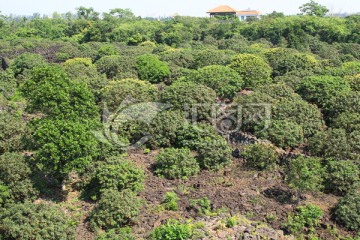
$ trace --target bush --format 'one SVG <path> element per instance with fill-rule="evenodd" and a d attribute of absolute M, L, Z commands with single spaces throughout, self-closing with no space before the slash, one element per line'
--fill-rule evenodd
<path fill-rule="evenodd" d="M 272 111 L 272 118 L 276 120 L 281 120 L 290 121 L 297 124 L 303 128 L 304 136 L 306 138 L 312 136 L 317 132 L 323 129 L 325 124 L 323 120 L 322 115 L 319 109 L 316 105 L 310 104 L 303 100 L 299 99 L 287 99 L 274 105 Z"/>
<path fill-rule="evenodd" d="M 96 66 L 92 62 L 90 58 L 73 58 L 75 59 L 70 59 L 66 61 L 63 65 L 64 70 L 65 70 L 68 77 L 72 80 L 81 83 L 86 83 L 91 90 L 94 95 L 97 103 L 101 100 L 101 90 L 106 84 L 108 80 L 107 80 L 105 75 L 98 73 Z"/>
<path fill-rule="evenodd" d="M 243 156 L 245 157 L 246 161 L 246 165 L 252 168 L 263 170 L 272 168 L 279 160 L 279 155 L 274 147 L 270 145 L 258 144 L 253 144 L 248 146 L 244 149 Z"/>
<path fill-rule="evenodd" d="M 280 101 L 283 100 L 293 100 L 291 99 L 297 100 L 302 98 L 297 94 L 294 91 L 291 87 L 284 83 L 279 82 L 281 83 L 277 83 L 271 84 L 261 85 L 256 88 L 256 91 L 260 91 L 260 92 L 268 94 L 271 97 L 275 99 Z"/>
<path fill-rule="evenodd" d="M 256 55 L 250 54 L 240 54 L 233 57 L 229 66 L 237 72 L 243 79 L 245 83 L 245 88 L 254 88 L 257 86 L 272 82 L 270 77 L 271 73 L 271 68 L 262 57 Z"/>
<path fill-rule="evenodd" d="M 301 235 L 298 233 L 305 232 L 309 232 L 311 233 L 315 231 L 315 227 L 319 226 L 320 223 L 323 216 L 323 212 L 320 207 L 319 207 L 315 205 L 309 204 L 305 206 L 300 206 L 296 208 L 296 212 L 289 215 L 288 217 L 287 224 L 285 224 L 285 226 L 291 233 Z"/>
<path fill-rule="evenodd" d="M 163 92 L 161 92 L 160 98 L 162 102 L 167 104 L 171 104 L 173 109 L 178 109 L 187 111 L 187 113 L 192 113 L 192 110 L 196 110 L 196 116 L 189 116 L 192 117 L 196 117 L 197 120 L 201 120 L 210 118 L 210 112 L 212 107 L 216 100 L 216 93 L 212 89 L 202 85 L 188 82 L 177 82 L 172 85 L 165 88 Z"/>
<path fill-rule="evenodd" d="M 230 63 L 231 57 L 234 53 L 235 52 L 229 51 L 220 50 L 214 49 L 209 49 L 206 49 L 196 52 L 194 56 L 195 68 L 201 68 L 212 65 L 226 65 Z"/>
<path fill-rule="evenodd" d="M 165 210 L 176 211 L 178 210 L 179 206 L 178 207 L 178 202 L 180 199 L 175 192 L 167 192 L 164 197 L 163 202 L 162 202 L 165 208 Z"/>
<path fill-rule="evenodd" d="M 0 210 L 9 200 L 10 202 L 11 197 L 11 193 L 9 187 L 5 186 L 0 180 Z"/>
<path fill-rule="evenodd" d="M 120 228 L 135 222 L 140 212 L 140 208 L 142 204 L 140 199 L 136 195 L 135 193 L 127 189 L 120 192 L 116 190 L 111 190 L 111 189 L 104 192 L 99 202 L 95 207 L 90 214 L 90 225 L 92 229 L 99 229 L 107 230 Z"/>
<path fill-rule="evenodd" d="M 316 104 L 321 108 L 326 109 L 328 108 L 332 98 L 337 95 L 351 91 L 349 83 L 343 79 L 339 77 L 327 76 L 314 76 L 306 78 L 301 82 L 297 91 L 304 99 L 312 103 Z"/>
<path fill-rule="evenodd" d="M 200 199 L 190 199 L 190 207 L 194 208 L 196 212 L 200 214 L 202 216 L 209 216 L 213 215 L 213 209 L 211 201 L 206 197 L 204 197 Z"/>
<path fill-rule="evenodd" d="M 190 225 L 186 224 L 182 224 L 177 221 L 173 220 L 169 220 L 167 223 L 160 226 L 154 229 L 150 235 L 150 239 L 153 240 L 169 240 L 190 239 L 192 235 L 192 229 Z"/>
<path fill-rule="evenodd" d="M 205 138 L 210 138 L 213 136 L 217 135 L 217 133 L 215 129 L 212 125 L 205 123 L 199 123 L 197 124 L 190 124 L 185 127 L 181 129 L 177 135 L 176 146 L 182 148 L 188 148 L 195 151 L 198 150 L 204 141 Z"/>
<path fill-rule="evenodd" d="M 22 140 L 26 133 L 26 125 L 23 120 L 19 117 L 6 111 L 0 111 L 0 154 L 3 154 L 4 152 L 19 151 L 23 148 L 23 144 Z"/>
<path fill-rule="evenodd" d="M 282 148 L 295 148 L 299 146 L 304 143 L 304 135 L 302 127 L 296 123 L 290 121 L 284 120 L 272 120 L 270 126 L 266 129 L 262 131 L 256 133 L 256 136 L 270 141 L 276 145 Z"/>
<path fill-rule="evenodd" d="M 201 169 L 212 170 L 217 170 L 226 166 L 231 163 L 231 155 L 232 151 L 227 142 L 222 136 L 216 134 L 209 136 L 205 137 L 202 141 L 196 148 L 198 155 L 198 159 Z"/>
<path fill-rule="evenodd" d="M 360 183 L 360 171 L 358 165 L 353 164 L 349 161 L 340 161 L 330 160 L 326 165 L 325 184 L 326 190 L 337 194 L 342 195 L 349 193 L 356 192 L 359 187 Z"/>
<path fill-rule="evenodd" d="M 112 156 L 107 158 L 103 161 L 99 161 L 95 163 L 95 167 L 94 171 L 91 175 L 90 183 L 85 187 L 85 194 L 90 194 L 93 199 L 95 199 L 101 195 L 101 194 L 110 189 L 113 190 L 122 191 L 126 189 L 136 192 L 143 190 L 144 175 L 144 171 L 136 166 L 133 162 L 127 160 L 122 156 Z"/>
<path fill-rule="evenodd" d="M 14 74 L 12 70 L 10 69 L 5 70 L 7 71 L 0 71 L 0 94 L 4 95 L 7 99 L 8 98 L 13 95 L 16 90 L 17 84 L 17 82 L 14 76 Z"/>
<path fill-rule="evenodd" d="M 132 234 L 132 229 L 128 227 L 124 228 L 122 228 L 114 230 L 111 230 L 107 232 L 101 234 L 94 240 L 136 240 L 136 239 Z"/>
<path fill-rule="evenodd" d="M 348 229 L 350 230 L 359 231 L 360 229 L 360 198 L 359 194 L 355 193 L 352 193 L 347 195 L 341 199 L 335 208 L 334 215 L 336 221 L 344 226 Z"/>
<path fill-rule="evenodd" d="M 164 62 L 160 61 L 158 57 L 155 55 L 142 55 L 137 58 L 136 66 L 139 78 L 139 79 L 144 80 L 146 80 L 152 83 L 157 83 L 162 82 L 167 79 L 170 75 L 170 70 L 168 65 Z"/>
<path fill-rule="evenodd" d="M 219 96 L 223 98 L 232 98 L 244 87 L 244 82 L 238 73 L 232 69 L 228 67 L 216 65 L 211 65 L 213 66 L 208 66 L 200 69 L 189 76 L 189 80 L 193 81 L 193 82 L 202 84 L 213 89 L 217 94 Z"/>
<path fill-rule="evenodd" d="M 324 170 L 321 163 L 321 160 L 317 158 L 300 156 L 290 161 L 288 170 L 286 176 L 286 181 L 290 187 L 297 191 L 297 200 L 300 201 L 300 196 L 303 191 L 318 191 L 322 189 L 323 177 L 323 172 Z"/>
<path fill-rule="evenodd" d="M 32 68 L 38 67 L 46 63 L 44 58 L 42 55 L 29 53 L 23 53 L 15 58 L 11 65 L 11 69 L 12 69 L 15 75 L 15 77 L 17 77 L 22 74 L 27 73 L 25 72 L 34 69 Z"/>
<path fill-rule="evenodd" d="M 197 174 L 200 170 L 199 165 L 189 149 L 185 148 L 176 149 L 174 148 L 167 148 L 169 149 L 164 149 L 157 155 L 156 160 L 156 168 L 155 173 L 159 176 L 164 177 L 168 179 L 177 179 L 186 178 Z"/>
<path fill-rule="evenodd" d="M 176 145 L 176 139 L 178 134 L 181 129 L 185 127 L 186 122 L 185 118 L 184 113 L 178 110 L 172 111 L 174 110 L 165 111 L 158 113 L 151 123 L 149 129 L 149 133 L 151 137 L 148 143 L 153 149 L 161 147 L 168 147 Z"/>
<path fill-rule="evenodd" d="M 99 155 L 98 141 L 90 130 L 89 126 L 78 122 L 74 122 L 66 120 L 55 120 L 41 119 L 41 120 L 34 122 L 31 127 L 33 130 L 30 137 L 31 139 L 31 149 L 36 151 L 34 155 L 36 162 L 42 166 L 42 169 L 45 173 L 50 174 L 56 178 L 61 182 L 66 175 L 72 171 L 77 170 L 81 171 L 94 159 Z"/>
<path fill-rule="evenodd" d="M 110 79 L 116 79 L 135 78 L 137 77 L 136 66 L 136 59 L 132 57 L 126 56 L 117 56 L 113 55 L 111 56 L 105 56 L 96 61 L 96 66 L 98 71 L 102 74 L 106 74 L 107 78 Z"/>
<path fill-rule="evenodd" d="M 86 84 L 69 80 L 64 71 L 64 70 L 56 66 L 46 66 L 33 69 L 31 77 L 21 88 L 21 91 L 28 100 L 27 108 L 31 113 L 40 112 L 47 115 L 47 118 L 83 121 L 90 121 L 98 118 L 98 111 L 94 97 L 90 90 Z"/>
<path fill-rule="evenodd" d="M 272 68 L 272 75 L 273 77 L 285 75 L 287 73 L 294 71 L 312 71 L 316 70 L 318 64 L 316 60 L 313 56 L 300 53 L 293 49 L 278 48 L 276 49 L 272 49 L 268 51 L 265 55 L 266 58 Z"/>
<path fill-rule="evenodd" d="M 107 86 L 103 89 L 103 100 L 111 112 L 117 111 L 120 107 L 124 107 L 124 100 L 131 100 L 131 98 L 136 102 L 153 102 L 157 100 L 157 88 L 149 83 L 144 81 L 133 79 L 126 79 L 118 81 L 113 81 L 109 82 Z"/>
<path fill-rule="evenodd" d="M 25 203 L 8 205 L 0 214 L 1 229 L 0 234 L 0 239 L 43 239 L 56 240 L 60 239 L 69 240 L 75 239 L 75 226 L 74 221 L 70 219 L 60 210 L 52 206 L 44 204 L 34 204 L 26 201 Z"/>
<path fill-rule="evenodd" d="M 27 163 L 25 159 L 21 154 L 17 153 L 6 153 L 0 156 L 0 180 L 5 186 L 9 188 L 9 191 L 11 195 L 11 199 L 18 201 L 32 200 L 39 194 L 35 189 L 31 180 L 32 174 L 31 168 Z"/>
<path fill-rule="evenodd" d="M 360 74 L 358 74 L 354 76 L 349 76 L 345 77 L 345 80 L 348 81 L 348 82 L 350 86 L 353 91 L 360 91 Z"/>
<path fill-rule="evenodd" d="M 309 151 L 312 155 L 320 157 L 333 158 L 339 160 L 349 159 L 352 151 L 352 147 L 349 140 L 349 136 L 344 129 L 335 129 L 331 128 L 324 132 L 320 132 L 316 133 L 313 137 L 309 138 Z"/>
<path fill-rule="evenodd" d="M 331 127 L 341 129 L 347 130 L 345 131 L 350 134 L 351 132 L 358 131 L 360 130 L 360 113 L 345 112 L 340 114 L 332 121 Z"/>

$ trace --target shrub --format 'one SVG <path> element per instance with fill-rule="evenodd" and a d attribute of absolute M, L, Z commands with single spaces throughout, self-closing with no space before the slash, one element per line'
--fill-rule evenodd
<path fill-rule="evenodd" d="M 179 207 L 178 204 L 178 202 L 180 199 L 175 192 L 167 192 L 164 197 L 163 200 L 163 204 L 166 210 L 175 211 L 177 211 Z"/>
<path fill-rule="evenodd" d="M 347 229 L 356 231 L 360 230 L 360 198 L 359 194 L 355 193 L 351 193 L 353 194 L 349 194 L 342 198 L 336 206 L 334 212 L 334 216 L 336 221 L 346 227 Z"/>
<path fill-rule="evenodd" d="M 103 100 L 111 112 L 118 110 L 118 108 L 123 107 L 125 100 L 131 100 L 131 98 L 136 102 L 152 102 L 156 101 L 157 97 L 157 88 L 149 83 L 144 81 L 133 79 L 125 79 L 118 81 L 113 81 L 109 82 L 107 86 L 103 89 Z"/>
<path fill-rule="evenodd" d="M 5 70 L 7 71 L 0 71 L 0 94 L 2 94 L 7 98 L 8 98 L 13 95 L 16 89 L 17 85 L 16 79 L 15 79 L 13 71 L 10 69 Z"/>
<path fill-rule="evenodd" d="M 151 123 L 149 129 L 149 133 L 151 137 L 148 143 L 152 148 L 167 147 L 172 146 L 176 144 L 176 140 L 178 133 L 181 129 L 185 127 L 186 122 L 185 118 L 184 113 L 178 110 L 172 111 L 174 110 L 165 111 L 158 113 Z"/>
<path fill-rule="evenodd" d="M 212 65 L 226 65 L 230 63 L 231 57 L 234 53 L 235 52 L 229 51 L 220 50 L 214 49 L 209 49 L 206 49 L 196 52 L 194 56 L 195 68 L 201 68 Z"/>
<path fill-rule="evenodd" d="M 266 94 L 266 93 L 256 91 L 252 93 L 245 95 L 240 95 L 234 99 L 234 103 L 238 106 L 243 108 L 241 119 L 242 121 L 241 129 L 248 132 L 255 132 L 255 128 L 259 128 L 260 126 L 264 126 L 271 112 L 272 106 L 278 101 Z"/>
<path fill-rule="evenodd" d="M 218 96 L 225 98 L 232 98 L 244 87 L 244 82 L 238 73 L 229 67 L 216 65 L 211 65 L 213 66 L 208 66 L 200 69 L 189 76 L 190 80 L 196 83 L 199 83 L 211 88 L 216 92 Z"/>
<path fill-rule="evenodd" d="M 360 130 L 360 113 L 345 112 L 340 114 L 332 121 L 331 127 L 341 129 L 345 129 L 347 133 L 351 133 L 351 132 Z"/>
<path fill-rule="evenodd" d="M 279 160 L 279 156 L 274 147 L 270 145 L 258 144 L 248 145 L 244 150 L 243 155 L 245 157 L 246 161 L 246 165 L 252 168 L 263 170 L 272 168 Z"/>
<path fill-rule="evenodd" d="M 8 206 L 0 212 L 0 219 L 1 225 L 0 238 L 5 239 L 43 239 L 56 240 L 61 239 L 68 240 L 75 239 L 75 226 L 74 221 L 70 219 L 60 210 L 52 206 L 44 204 L 35 204 L 28 202 L 20 204 L 13 204 Z"/>
<path fill-rule="evenodd" d="M 176 149 L 174 148 L 163 149 L 156 157 L 156 168 L 155 173 L 159 176 L 164 177 L 168 179 L 177 179 L 186 178 L 195 175 L 199 172 L 199 165 L 189 149 L 185 148 Z"/>
<path fill-rule="evenodd" d="M 360 182 L 360 171 L 358 165 L 353 164 L 349 161 L 341 161 L 329 160 L 326 165 L 325 184 L 326 190 L 330 191 L 337 194 L 341 195 L 353 192 L 356 192 L 359 186 Z"/>
<path fill-rule="evenodd" d="M 295 93 L 293 89 L 291 87 L 284 83 L 273 83 L 275 84 L 271 84 L 261 85 L 256 88 L 256 91 L 259 91 L 267 94 L 271 97 L 277 100 L 290 100 L 295 99 L 293 100 L 301 99 L 301 97 Z"/>
<path fill-rule="evenodd" d="M 272 120 L 270 126 L 266 129 L 262 131 L 256 133 L 256 136 L 269 140 L 277 146 L 284 148 L 295 148 L 299 146 L 304 143 L 304 136 L 302 127 L 296 123 L 290 121 L 284 120 Z"/>
<path fill-rule="evenodd" d="M 209 216 L 213 215 L 213 209 L 211 201 L 206 197 L 204 197 L 200 199 L 190 199 L 190 207 L 194 208 L 196 212 L 197 212 L 202 216 Z"/>
<path fill-rule="evenodd" d="M 53 175 L 57 180 L 62 181 L 65 176 L 72 171 L 77 170 L 82 170 L 94 159 L 99 155 L 98 142 L 92 132 L 90 131 L 89 126 L 82 123 L 65 120 L 54 120 L 42 119 L 35 122 L 31 126 L 32 130 L 31 137 L 31 149 L 36 151 L 34 155 L 36 162 L 42 166 L 42 169 L 45 173 Z"/>
<path fill-rule="evenodd" d="M 105 56 L 96 61 L 96 67 L 98 71 L 102 74 L 106 74 L 107 78 L 110 79 L 116 79 L 135 78 L 137 77 L 136 66 L 136 59 L 132 57 L 126 56 L 117 56 L 113 55 L 111 56 Z"/>
<path fill-rule="evenodd" d="M 305 55 L 307 54 L 300 53 L 293 49 L 278 48 L 276 49 L 272 49 L 268 51 L 265 55 L 266 58 L 272 68 L 272 75 L 273 77 L 285 75 L 286 73 L 294 71 L 299 71 L 303 70 L 308 71 L 314 71 L 317 67 L 317 61 L 310 55 Z"/>
<path fill-rule="evenodd" d="M 42 55 L 29 53 L 23 53 L 15 58 L 11 65 L 11 69 L 12 69 L 15 75 L 15 77 L 19 77 L 18 76 L 25 73 L 26 71 L 31 70 L 36 67 L 38 67 L 46 63 L 44 58 Z"/>
<path fill-rule="evenodd" d="M 285 224 L 285 226 L 291 233 L 296 234 L 305 231 L 310 233 L 315 231 L 315 227 L 319 226 L 320 223 L 323 216 L 323 212 L 320 207 L 319 207 L 315 205 L 309 204 L 305 206 L 300 206 L 296 208 L 296 212 L 289 215 L 288 217 L 287 224 Z"/>
<path fill-rule="evenodd" d="M 157 83 L 162 82 L 167 78 L 170 76 L 170 70 L 168 65 L 164 62 L 160 61 L 158 57 L 155 55 L 142 55 L 137 58 L 136 66 L 139 78 L 139 79 L 144 80 L 146 80 L 152 83 Z"/>
<path fill-rule="evenodd" d="M 69 80 L 63 69 L 55 66 L 45 66 L 34 69 L 32 72 L 31 78 L 21 87 L 21 91 L 28 100 L 28 110 L 31 112 L 41 112 L 47 115 L 47 118 L 83 121 L 90 121 L 98 118 L 98 111 L 93 94 L 85 83 L 81 83 Z"/>
<path fill-rule="evenodd" d="M 348 82 L 350 86 L 353 91 L 360 91 L 360 74 L 358 74 L 354 76 L 349 76 L 345 77 L 345 80 L 348 81 Z"/>
<path fill-rule="evenodd" d="M 96 66 L 92 62 L 90 58 L 73 58 L 75 59 L 70 59 L 66 61 L 63 65 L 64 70 L 65 70 L 68 77 L 72 80 L 81 83 L 86 83 L 91 90 L 94 95 L 97 103 L 101 100 L 101 90 L 106 84 L 108 80 L 107 80 L 105 75 L 98 73 Z"/>
<path fill-rule="evenodd" d="M 116 229 L 127 225 L 135 222 L 140 212 L 141 200 L 137 197 L 135 193 L 127 189 L 120 192 L 116 190 L 111 190 L 111 189 L 104 192 L 99 202 L 92 211 L 90 215 L 90 225 L 92 229 L 96 229 L 100 228 L 104 230 Z"/>
<path fill-rule="evenodd" d="M 290 187 L 297 191 L 297 200 L 299 203 L 301 193 L 304 191 L 318 191 L 322 189 L 323 175 L 323 168 L 320 159 L 311 157 L 306 157 L 300 156 L 290 161 L 288 170 L 286 176 L 286 181 Z"/>
<path fill-rule="evenodd" d="M 171 104 L 173 109 L 179 109 L 187 111 L 189 114 L 194 109 L 197 115 L 190 117 L 195 117 L 199 120 L 208 119 L 210 116 L 211 106 L 215 103 L 216 99 L 216 93 L 212 89 L 202 85 L 188 82 L 177 82 L 167 87 L 161 93 L 160 98 L 162 102 L 167 104 Z"/>
<path fill-rule="evenodd" d="M 329 122 L 335 118 L 342 113 L 346 112 L 351 113 L 360 113 L 359 111 L 360 107 L 360 92 L 356 91 L 351 91 L 347 92 L 343 92 L 336 95 L 330 100 L 326 110 L 326 118 Z"/>
<path fill-rule="evenodd" d="M 26 125 L 23 120 L 19 117 L 6 111 L 0 111 L 0 154 L 3 154 L 4 152 L 17 151 L 21 150 L 23 146 L 22 140 L 25 135 L 26 131 Z"/>
<path fill-rule="evenodd" d="M 349 137 L 344 129 L 335 129 L 331 128 L 324 132 L 320 132 L 316 133 L 313 137 L 309 138 L 309 151 L 312 155 L 320 157 L 333 158 L 337 160 L 349 159 L 352 151 L 351 146 L 349 142 Z"/>
<path fill-rule="evenodd" d="M 133 162 L 127 160 L 122 156 L 112 156 L 107 158 L 103 161 L 99 161 L 95 163 L 95 167 L 94 171 L 91 175 L 90 183 L 85 187 L 85 194 L 90 194 L 93 199 L 99 197 L 101 194 L 110 189 L 113 190 L 122 191 L 126 189 L 136 192 L 143 190 L 144 175 L 144 171 L 136 166 Z"/>
<path fill-rule="evenodd" d="M 168 220 L 167 223 L 160 226 L 154 229 L 150 235 L 150 239 L 153 240 L 171 240 L 186 239 L 190 239 L 192 235 L 192 229 L 190 225 L 186 224 L 182 224 L 177 221 L 173 220 Z"/>
<path fill-rule="evenodd" d="M 249 88 L 253 88 L 263 84 L 270 83 L 271 79 L 270 77 L 271 73 L 271 68 L 262 57 L 252 54 L 240 54 L 233 57 L 229 66 L 233 69 L 242 77 L 245 82 L 245 87 Z"/>
<path fill-rule="evenodd" d="M 27 163 L 25 159 L 21 154 L 17 153 L 6 153 L 0 156 L 0 180 L 9 190 L 12 199 L 16 201 L 32 200 L 36 197 L 38 193 L 35 189 L 31 180 L 32 174 L 31 168 Z"/>
<path fill-rule="evenodd" d="M 132 234 L 132 229 L 128 227 L 124 227 L 126 228 L 122 228 L 108 231 L 99 235 L 95 240 L 136 240 L 136 239 Z"/>
<path fill-rule="evenodd" d="M 181 129 L 177 135 L 176 146 L 181 148 L 182 147 L 188 148 L 195 151 L 199 148 L 204 141 L 205 138 L 210 138 L 215 135 L 217 135 L 217 133 L 215 129 L 212 125 L 205 123 L 201 123 L 197 124 L 190 124 L 185 127 Z"/>
<path fill-rule="evenodd" d="M 338 77 L 328 76 L 313 76 L 306 78 L 301 82 L 297 91 L 304 99 L 312 103 L 317 104 L 320 108 L 327 109 L 329 106 L 331 100 L 334 96 L 351 91 L 350 87 L 348 82 L 343 79 Z"/>
<path fill-rule="evenodd" d="M 11 193 L 9 187 L 5 186 L 0 180 L 0 210 L 4 204 L 5 205 L 8 201 L 10 201 L 11 195 Z"/>
<path fill-rule="evenodd" d="M 198 159 L 201 169 L 212 170 L 217 170 L 226 166 L 231 163 L 231 155 L 232 151 L 227 142 L 222 136 L 214 134 L 216 135 L 206 136 L 201 143 L 196 147 L 198 154 Z"/>
<path fill-rule="evenodd" d="M 275 120 L 281 120 L 290 121 L 297 124 L 302 127 L 304 133 L 304 137 L 307 138 L 313 135 L 317 132 L 323 129 L 325 124 L 324 123 L 321 112 L 317 106 L 300 99 L 287 99 L 274 105 L 272 111 L 272 118 Z"/>

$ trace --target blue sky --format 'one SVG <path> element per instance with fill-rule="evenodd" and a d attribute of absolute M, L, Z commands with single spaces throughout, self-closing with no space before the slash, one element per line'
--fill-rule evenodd
<path fill-rule="evenodd" d="M 268 13 L 274 10 L 290 14 L 295 14 L 299 12 L 298 7 L 310 0 L 223 0 L 134 0 L 71 0 L 0 0 L 0 12 L 7 14 L 13 13 L 20 15 L 30 15 L 36 12 L 43 14 L 51 14 L 56 11 L 60 13 L 64 13 L 70 11 L 75 12 L 75 8 L 79 6 L 92 7 L 99 12 L 106 12 L 110 9 L 115 8 L 131 8 L 136 15 L 145 17 L 150 16 L 154 17 L 167 15 L 166 16 L 176 14 L 194 16 L 206 16 L 206 11 L 220 5 L 228 5 L 239 10 L 250 8 L 258 10 L 264 13 Z M 318 0 L 317 2 L 327 6 L 333 13 L 344 12 L 354 13 L 355 12 L 360 12 L 360 0 Z"/>

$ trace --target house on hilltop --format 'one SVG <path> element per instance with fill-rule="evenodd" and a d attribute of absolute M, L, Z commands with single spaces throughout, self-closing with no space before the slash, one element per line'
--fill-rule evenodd
<path fill-rule="evenodd" d="M 208 11 L 207 13 L 210 14 L 210 17 L 227 16 L 232 16 L 237 17 L 241 20 L 244 21 L 249 18 L 260 18 L 261 14 L 259 11 L 255 10 L 250 10 L 250 9 L 239 11 L 229 6 L 225 5 L 222 5 Z"/>

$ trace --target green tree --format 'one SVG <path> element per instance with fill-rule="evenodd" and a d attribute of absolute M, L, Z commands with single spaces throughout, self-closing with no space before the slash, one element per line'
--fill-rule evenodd
<path fill-rule="evenodd" d="M 78 170 L 82 171 L 89 164 L 99 155 L 98 142 L 92 132 L 90 132 L 89 126 L 81 123 L 65 120 L 57 120 L 41 119 L 41 120 L 34 122 L 31 127 L 32 128 L 30 148 L 36 151 L 34 156 L 37 162 L 42 167 L 44 172 L 53 176 L 61 182 L 67 174 L 74 170 Z"/>
<path fill-rule="evenodd" d="M 213 66 L 208 66 L 200 69 L 192 74 L 189 75 L 189 80 L 198 83 L 202 84 L 213 89 L 217 94 L 219 96 L 223 98 L 232 98 L 244 87 L 244 82 L 238 73 L 234 70 L 228 67 L 224 66 L 216 65 L 211 65 Z"/>
<path fill-rule="evenodd" d="M 170 70 L 168 64 L 159 60 L 158 56 L 154 55 L 142 55 L 137 58 L 136 66 L 138 73 L 139 78 L 142 80 L 146 80 L 152 83 L 157 83 L 165 81 L 170 75 Z"/>
<path fill-rule="evenodd" d="M 162 149 L 156 158 L 156 168 L 155 173 L 159 176 L 164 177 L 168 179 L 178 179 L 187 178 L 197 174 L 200 170 L 199 165 L 189 149 L 183 148 L 177 149 L 173 148 Z"/>
<path fill-rule="evenodd" d="M 305 206 L 300 206 L 296 208 L 296 212 L 295 213 L 291 213 L 288 217 L 287 224 L 286 222 L 285 226 L 291 233 L 302 236 L 298 233 L 302 233 L 305 229 L 309 230 L 307 232 L 311 233 L 315 232 L 315 227 L 318 227 L 324 214 L 321 208 L 317 206 L 312 204 L 309 204 Z"/>
<path fill-rule="evenodd" d="M 116 190 L 111 190 L 111 189 L 104 192 L 99 202 L 95 207 L 90 214 L 90 225 L 93 230 L 99 229 L 107 230 L 116 229 L 134 223 L 139 215 L 142 204 L 141 200 L 137 197 L 135 193 L 130 190 L 124 190 L 120 192 Z"/>
<path fill-rule="evenodd" d="M 136 59 L 132 57 L 128 56 L 122 56 L 113 55 L 109 56 L 105 56 L 99 59 L 96 63 L 97 70 L 101 73 L 102 73 L 106 74 L 107 78 L 112 79 L 116 79 L 135 78 L 137 77 L 136 66 Z"/>
<path fill-rule="evenodd" d="M 210 88 L 203 85 L 189 82 L 177 82 L 167 87 L 160 94 L 160 101 L 167 104 L 171 104 L 173 109 L 185 110 L 189 114 L 193 114 L 192 118 L 193 117 L 199 120 L 209 119 L 211 112 L 212 107 L 216 100 L 216 95 L 215 91 Z"/>
<path fill-rule="evenodd" d="M 243 79 L 245 83 L 245 87 L 250 88 L 254 88 L 257 86 L 272 82 L 270 77 L 271 73 L 271 68 L 265 60 L 260 56 L 252 54 L 241 54 L 233 57 L 229 66 L 231 68 L 235 70 Z"/>
<path fill-rule="evenodd" d="M 27 53 L 23 53 L 15 58 L 11 65 L 11 68 L 17 78 L 21 75 L 26 73 L 27 71 L 31 70 L 36 67 L 38 67 L 45 64 L 46 62 L 43 56 L 38 54 Z"/>
<path fill-rule="evenodd" d="M 309 157 L 304 157 L 300 156 L 295 159 L 292 159 L 289 164 L 289 168 L 286 177 L 286 181 L 289 186 L 297 191 L 297 202 L 299 202 L 302 192 L 307 191 L 318 191 L 322 189 L 323 173 L 323 168 L 321 164 L 321 160 L 317 158 Z"/>
<path fill-rule="evenodd" d="M 256 132 L 256 136 L 269 140 L 277 146 L 284 148 L 295 148 L 299 146 L 304 143 L 304 135 L 302 127 L 296 123 L 290 121 L 284 120 L 272 120 L 270 125 L 267 129 Z"/>
<path fill-rule="evenodd" d="M 339 77 L 327 76 L 314 76 L 312 77 L 308 77 L 303 80 L 299 86 L 297 92 L 306 100 L 312 103 L 317 104 L 320 108 L 325 109 L 329 108 L 329 104 L 331 104 L 331 98 L 337 95 L 351 91 L 350 87 L 348 82 L 343 79 Z"/>
<path fill-rule="evenodd" d="M 101 194 L 110 189 L 114 190 L 121 191 L 128 189 L 134 192 L 138 192 L 143 189 L 144 177 L 144 171 L 136 166 L 134 163 L 126 159 L 122 156 L 111 156 L 102 161 L 98 161 L 94 163 L 95 166 L 93 172 L 89 174 L 90 178 L 88 183 L 85 187 L 84 194 L 90 196 L 94 200 L 101 196 Z"/>
<path fill-rule="evenodd" d="M 93 122 L 97 120 L 98 116 L 98 110 L 95 104 L 95 100 L 93 95 L 86 84 L 69 80 L 62 68 L 51 66 L 46 66 L 33 69 L 31 78 L 21 87 L 22 94 L 28 99 L 27 110 L 33 113 L 39 112 L 46 114 L 47 118 L 73 120 L 80 121 Z"/>
<path fill-rule="evenodd" d="M 277 153 L 275 148 L 271 145 L 267 145 L 258 143 L 259 144 L 253 144 L 246 147 L 245 148 L 243 154 L 246 160 L 246 165 L 252 168 L 254 168 L 260 170 L 264 170 L 273 168 L 277 163 L 279 160 L 279 154 Z"/>
<path fill-rule="evenodd" d="M 158 91 L 156 87 L 152 85 L 148 82 L 135 79 L 124 79 L 117 81 L 111 81 L 106 85 L 102 91 L 103 101 L 111 112 L 115 111 L 124 104 L 124 101 L 143 102 L 153 102 L 157 100 Z"/>
<path fill-rule="evenodd" d="M 300 10 L 303 14 L 313 16 L 324 17 L 329 11 L 329 9 L 327 7 L 320 4 L 312 0 L 310 2 L 303 5 L 299 7 Z"/>
<path fill-rule="evenodd" d="M 360 229 L 360 198 L 359 194 L 355 193 L 350 193 L 341 199 L 335 207 L 334 216 L 337 222 L 341 224 L 350 230 L 357 231 Z"/>
<path fill-rule="evenodd" d="M 69 240 L 75 239 L 75 226 L 74 221 L 67 217 L 63 211 L 55 207 L 48 204 L 35 204 L 28 202 L 18 204 L 12 204 L 8 206 L 0 212 L 0 219 L 1 225 L 0 238 L 5 239 L 43 239 L 56 240 L 60 239 Z"/>
<path fill-rule="evenodd" d="M 37 190 L 35 190 L 33 182 L 32 183 L 33 172 L 25 157 L 18 153 L 12 152 L 14 153 L 6 153 L 0 156 L 0 180 L 5 186 L 9 188 L 10 198 L 16 202 L 22 202 L 26 200 L 33 200 L 38 194 Z"/>
<path fill-rule="evenodd" d="M 23 147 L 23 137 L 25 136 L 26 132 L 26 126 L 25 122 L 20 118 L 22 117 L 17 116 L 14 114 L 7 111 L 0 111 L 0 154 L 3 154 L 5 152 L 18 151 L 22 149 Z"/>
<path fill-rule="evenodd" d="M 111 9 L 110 11 L 110 15 L 116 16 L 117 18 L 124 19 L 134 19 L 135 17 L 134 13 L 129 9 L 115 8 L 116 9 Z"/>

